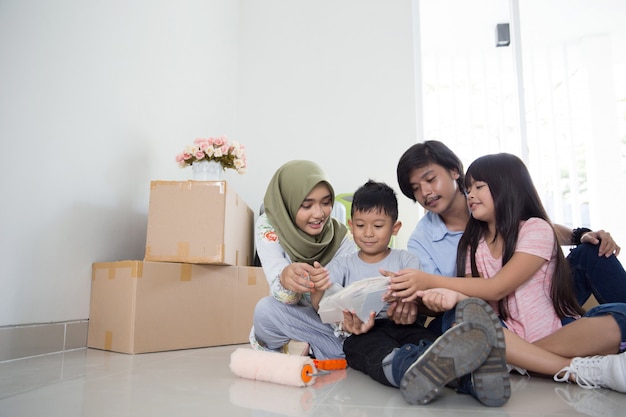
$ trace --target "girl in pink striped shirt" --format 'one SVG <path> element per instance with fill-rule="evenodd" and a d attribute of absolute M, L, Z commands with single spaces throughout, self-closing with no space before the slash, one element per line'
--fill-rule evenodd
<path fill-rule="evenodd" d="M 391 295 L 403 298 L 407 302 L 417 300 L 433 310 L 443 311 L 451 309 L 460 300 L 469 297 L 481 298 L 491 303 L 505 328 L 507 362 L 513 366 L 544 374 L 553 375 L 556 381 L 574 381 L 587 388 L 605 387 L 626 393 L 626 353 L 622 353 L 626 345 L 626 304 L 618 303 L 604 304 L 585 312 L 575 299 L 569 268 L 557 240 L 553 227 L 544 209 L 526 166 L 514 155 L 501 153 L 482 157 L 471 163 L 466 175 L 467 201 L 472 215 L 460 240 L 457 255 L 457 274 L 475 279 L 462 279 L 433 275 L 414 270 L 399 271 L 391 279 Z M 447 324 L 451 325 L 454 312 L 447 312 Z"/>

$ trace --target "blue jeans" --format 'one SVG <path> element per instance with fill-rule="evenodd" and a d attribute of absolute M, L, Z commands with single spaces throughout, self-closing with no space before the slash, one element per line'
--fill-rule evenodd
<path fill-rule="evenodd" d="M 621 344 L 620 351 L 626 350 L 626 303 L 605 303 L 592 308 L 581 317 L 587 317 L 587 318 L 611 315 L 617 323 L 621 333 Z M 455 309 L 444 312 L 442 319 L 442 326 L 448 326 L 443 329 L 448 329 L 454 324 L 455 316 Z M 561 319 L 562 325 L 564 326 L 575 321 L 576 319 L 568 317 Z M 506 327 L 504 322 L 502 327 Z"/>
<path fill-rule="evenodd" d="M 373 328 L 369 332 L 348 337 L 344 342 L 343 347 L 348 366 L 364 373 L 382 384 L 389 386 L 394 386 L 387 378 L 384 371 L 383 360 L 395 349 L 398 349 L 394 357 L 394 361 L 403 361 L 402 359 L 395 359 L 398 352 L 404 357 L 404 365 L 395 365 L 403 369 L 395 377 L 399 383 L 405 371 L 428 347 L 437 337 L 418 323 L 411 325 L 399 325 L 388 319 L 377 319 Z M 399 349 L 408 346 L 413 347 L 408 349 Z"/>
<path fill-rule="evenodd" d="M 593 294 L 599 304 L 614 303 L 626 303 L 626 272 L 615 255 L 608 257 L 598 256 L 599 245 L 585 243 L 572 248 L 567 257 L 570 267 L 575 295 L 578 302 L 582 306 Z M 440 334 L 450 328 L 454 321 L 455 313 L 454 309 L 438 317 L 429 323 L 428 329 L 435 333 Z M 617 313 L 613 314 L 622 330 L 622 335 L 626 334 L 625 330 L 616 315 L 620 315 L 621 308 L 614 306 L 610 309 L 617 309 Z M 603 315 L 611 312 L 596 310 L 594 314 Z"/>
<path fill-rule="evenodd" d="M 620 328 L 621 336 L 620 352 L 626 348 L 626 303 L 605 303 L 592 308 L 582 317 L 598 317 L 607 315 L 611 315 L 615 320 Z M 564 326 L 576 320 L 575 319 L 569 318 L 563 318 L 561 321 Z"/>
<path fill-rule="evenodd" d="M 610 257 L 598 256 L 599 245 L 593 245 L 588 243 L 584 243 L 572 248 L 567 257 L 570 267 L 573 279 L 574 290 L 579 304 L 583 305 L 592 294 L 594 295 L 599 304 L 612 303 L 626 303 L 626 272 L 621 264 L 615 255 L 611 255 Z"/>

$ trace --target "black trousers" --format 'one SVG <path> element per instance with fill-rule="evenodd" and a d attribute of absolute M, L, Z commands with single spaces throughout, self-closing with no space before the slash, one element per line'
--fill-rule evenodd
<path fill-rule="evenodd" d="M 343 348 L 349 366 L 364 373 L 384 385 L 391 386 L 384 373 L 382 361 L 394 348 L 398 348 L 406 344 L 418 345 L 423 339 L 432 342 L 438 337 L 420 324 L 406 325 L 398 325 L 388 319 L 378 319 L 372 329 L 368 332 L 363 334 L 350 336 L 344 341 Z"/>

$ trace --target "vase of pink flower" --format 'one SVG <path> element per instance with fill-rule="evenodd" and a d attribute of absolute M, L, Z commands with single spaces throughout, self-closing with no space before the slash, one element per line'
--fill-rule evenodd
<path fill-rule="evenodd" d="M 229 141 L 225 135 L 220 137 L 200 138 L 194 140 L 193 144 L 186 146 L 182 153 L 176 154 L 176 161 L 181 169 L 192 165 L 193 180 L 221 180 L 222 174 L 226 169 L 233 169 L 240 174 L 244 173 L 246 169 L 246 162 L 245 147 L 236 141 Z"/>
<path fill-rule="evenodd" d="M 192 165 L 192 179 L 200 181 L 218 181 L 222 179 L 222 174 L 224 170 L 220 163 L 216 161 L 210 161 L 205 159 L 203 160 L 194 162 Z"/>

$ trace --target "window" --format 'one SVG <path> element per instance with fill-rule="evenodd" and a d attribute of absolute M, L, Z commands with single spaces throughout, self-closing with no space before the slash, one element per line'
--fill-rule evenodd
<path fill-rule="evenodd" d="M 418 108 L 421 113 L 423 139 L 439 139 L 449 145 L 462 159 L 466 166 L 477 157 L 488 153 L 509 152 L 522 157 L 527 164 L 550 216 L 555 222 L 575 227 L 582 226 L 608 230 L 626 249 L 626 220 L 620 209 L 626 202 L 622 188 L 626 186 L 626 49 L 626 28 L 622 23 L 626 14 L 626 3 L 618 0 L 553 0 L 549 2 L 538 0 L 417 0 L 418 79 L 422 94 Z M 496 27 L 497 23 L 510 23 L 511 45 L 506 47 L 496 47 Z"/>

